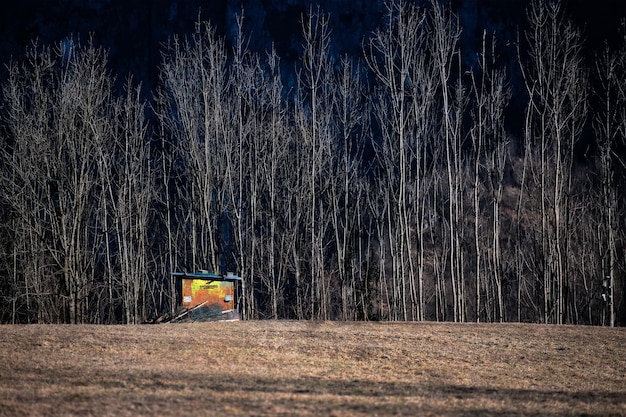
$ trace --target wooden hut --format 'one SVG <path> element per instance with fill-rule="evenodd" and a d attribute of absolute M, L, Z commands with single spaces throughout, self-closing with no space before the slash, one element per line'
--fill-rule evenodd
<path fill-rule="evenodd" d="M 217 274 L 204 270 L 194 272 L 175 272 L 171 274 L 178 279 L 177 286 L 180 292 L 182 313 L 177 316 L 173 321 L 200 321 L 223 320 L 234 320 L 239 318 L 236 302 L 236 295 L 241 277 L 231 273 L 225 274 Z"/>

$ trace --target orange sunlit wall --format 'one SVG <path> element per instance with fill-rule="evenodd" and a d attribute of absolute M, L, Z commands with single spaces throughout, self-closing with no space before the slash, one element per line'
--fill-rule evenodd
<path fill-rule="evenodd" d="M 206 301 L 206 306 L 219 303 L 223 311 L 234 309 L 234 301 L 233 282 L 225 281 L 210 281 L 198 279 L 192 279 L 186 278 L 182 280 L 182 308 L 192 308 Z"/>

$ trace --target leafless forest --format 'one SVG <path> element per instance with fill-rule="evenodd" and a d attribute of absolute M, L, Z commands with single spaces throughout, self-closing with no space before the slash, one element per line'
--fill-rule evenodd
<path fill-rule="evenodd" d="M 454 12 L 435 1 L 424 8 L 392 0 L 380 28 L 363 40 L 362 57 L 335 57 L 330 50 L 332 31 L 325 11 L 313 9 L 302 18 L 301 57 L 289 75 L 281 71 L 281 59 L 270 45 L 265 55 L 251 52 L 241 20 L 236 44 L 228 46 L 209 22 L 199 20 L 194 33 L 174 37 L 162 47 L 159 86 L 149 93 L 130 77 L 123 84 L 107 65 L 107 51 L 88 41 L 31 47 L 25 59 L 8 63 L 7 78 L 2 80 L 0 139 L 0 318 L 1 322 L 76 323 L 139 323 L 177 309 L 172 270 L 234 271 L 243 278 L 239 300 L 242 317 L 341 320 L 527 322 L 611 325 L 626 324 L 625 261 L 626 35 L 590 56 L 582 29 L 575 26 L 559 3 L 533 1 L 527 11 L 528 27 L 520 31 L 512 63 L 501 58 L 498 34 L 485 32 L 473 59 L 460 52 L 462 29 Z M 506 118 L 520 120 L 510 128 Z"/>

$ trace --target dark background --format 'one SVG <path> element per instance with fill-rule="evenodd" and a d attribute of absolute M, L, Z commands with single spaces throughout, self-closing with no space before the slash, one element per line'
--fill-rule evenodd
<path fill-rule="evenodd" d="M 236 16 L 245 10 L 245 33 L 251 37 L 250 47 L 254 50 L 262 53 L 274 43 L 280 57 L 286 65 L 297 60 L 300 45 L 301 17 L 311 7 L 320 6 L 322 10 L 329 13 L 332 32 L 332 49 L 334 54 L 360 55 L 362 39 L 381 24 L 384 8 L 383 0 L 288 0 L 51 0 L 25 0 L 5 4 L 0 15 L 0 63 L 6 64 L 13 58 L 20 58 L 33 39 L 44 45 L 54 45 L 70 37 L 79 38 L 82 44 L 92 36 L 95 44 L 109 49 L 111 70 L 121 79 L 131 74 L 149 90 L 156 85 L 161 45 L 174 35 L 184 36 L 192 33 L 198 18 L 210 21 L 229 43 L 236 35 Z M 530 0 L 452 0 L 452 9 L 458 13 L 463 29 L 463 51 L 469 58 L 479 50 L 483 27 L 494 33 L 501 44 L 510 47 L 508 54 L 514 55 L 512 44 L 516 41 L 517 33 L 526 25 L 526 10 Z M 613 40 L 618 33 L 620 19 L 626 17 L 626 3 L 622 0 L 564 0 L 563 5 L 576 24 L 584 30 L 591 58 L 606 39 Z M 421 4 L 427 1 L 415 0 Z"/>

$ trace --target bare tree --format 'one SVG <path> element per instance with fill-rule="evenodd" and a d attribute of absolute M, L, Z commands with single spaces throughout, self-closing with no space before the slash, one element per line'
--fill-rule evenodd
<path fill-rule="evenodd" d="M 381 190 L 387 200 L 385 204 L 386 222 L 384 229 L 388 235 L 384 239 L 388 244 L 392 269 L 392 319 L 420 318 L 423 312 L 422 274 L 417 284 L 414 279 L 419 268 L 415 265 L 415 227 L 413 221 L 422 217 L 411 213 L 411 206 L 415 210 L 417 206 L 411 197 L 420 198 L 425 131 L 428 103 L 433 86 L 432 79 L 428 77 L 427 66 L 420 54 L 426 52 L 424 27 L 425 21 L 425 12 L 402 1 L 386 2 L 387 14 L 385 28 L 375 31 L 365 50 L 367 62 L 380 86 L 373 109 L 383 138 L 376 152 L 382 182 Z M 421 107 L 421 100 L 426 100 L 426 107 Z M 417 311 L 411 311 L 410 305 L 416 307 Z"/>
<path fill-rule="evenodd" d="M 40 299 L 38 320 L 66 321 L 77 323 L 89 320 L 93 285 L 95 281 L 95 263 L 99 237 L 94 232 L 96 214 L 93 202 L 99 182 L 97 162 L 101 148 L 108 138 L 111 127 L 109 120 L 111 108 L 112 78 L 106 69 L 106 53 L 90 44 L 84 47 L 74 41 L 66 41 L 55 51 L 35 45 L 29 51 L 25 63 L 11 65 L 9 77 L 4 90 L 7 109 L 7 123 L 13 142 L 5 155 L 5 161 L 10 161 L 10 175 L 5 175 L 4 183 L 16 213 L 20 213 L 24 234 L 30 242 L 24 242 L 26 271 L 34 277 L 34 291 Z"/>
<path fill-rule="evenodd" d="M 262 250 L 254 225 L 261 221 L 259 208 L 260 190 L 260 176 L 259 172 L 260 160 L 263 156 L 259 151 L 260 125 L 259 115 L 263 77 L 258 57 L 248 51 L 246 38 L 243 33 L 243 15 L 237 18 L 238 30 L 233 52 L 233 60 L 228 69 L 231 82 L 228 83 L 228 94 L 224 94 L 224 100 L 232 101 L 232 104 L 221 103 L 233 110 L 230 115 L 224 113 L 227 126 L 224 131 L 224 172 L 227 192 L 229 221 L 232 225 L 234 246 L 229 251 L 226 262 L 230 271 L 237 269 L 244 278 L 242 285 L 242 313 L 245 318 L 252 318 L 256 315 L 254 297 L 254 281 L 257 274 L 255 262 L 258 250 Z"/>
<path fill-rule="evenodd" d="M 207 22 L 198 22 L 193 37 L 182 42 L 176 39 L 170 42 L 165 50 L 161 76 L 164 90 L 163 97 L 166 101 L 160 109 L 166 113 L 167 131 L 176 145 L 181 147 L 180 152 L 188 183 L 184 203 L 186 209 L 184 221 L 188 226 L 191 256 L 180 266 L 195 269 L 206 267 L 216 271 L 220 270 L 222 225 L 222 216 L 225 206 L 224 166 L 225 132 L 227 101 L 224 94 L 227 86 L 227 57 L 223 41 L 216 35 L 213 27 Z"/>
<path fill-rule="evenodd" d="M 621 50 L 617 53 L 612 52 L 607 45 L 596 61 L 595 74 L 598 84 L 596 94 L 599 103 L 598 111 L 594 113 L 593 124 L 599 147 L 599 167 L 602 191 L 598 209 L 602 219 L 601 236 L 598 236 L 601 260 L 601 273 L 598 281 L 603 282 L 608 277 L 605 293 L 609 310 L 609 326 L 615 326 L 615 290 L 618 258 L 617 253 L 618 239 L 617 234 L 619 229 L 618 218 L 618 187 L 615 180 L 616 175 L 624 161 L 620 157 L 616 150 L 620 144 L 619 139 L 624 136 L 626 128 L 626 84 L 624 76 L 626 75 L 626 36 Z M 593 298 L 593 293 L 588 295 Z"/>
<path fill-rule="evenodd" d="M 480 321 L 481 301 L 481 292 L 486 283 L 482 278 L 482 266 L 488 267 L 485 275 L 492 275 L 496 287 L 498 312 L 498 321 L 504 321 L 504 303 L 502 291 L 502 256 L 500 228 L 501 205 L 504 182 L 504 173 L 507 157 L 508 145 L 504 128 L 504 114 L 510 94 L 506 84 L 504 72 L 496 67 L 495 36 L 491 39 L 489 52 L 487 48 L 487 36 L 484 30 L 482 52 L 480 59 L 480 78 L 471 73 L 473 91 L 475 102 L 471 135 L 473 145 L 474 183 L 473 189 L 474 211 L 474 234 L 476 254 L 476 321 Z M 481 196 L 484 191 L 491 200 L 491 212 L 489 213 L 481 207 Z M 488 235 L 486 225 L 482 225 L 485 214 L 492 219 L 490 239 L 486 241 L 480 237 Z M 487 253 L 488 260 L 483 259 L 483 253 Z M 484 184 L 481 178 L 489 179 Z"/>
<path fill-rule="evenodd" d="M 431 50 L 435 66 L 439 69 L 439 83 L 441 90 L 442 117 L 441 132 L 441 139 L 445 148 L 445 168 L 447 175 L 448 205 L 448 228 L 450 247 L 450 278 L 453 295 L 453 319 L 455 321 L 465 321 L 465 299 L 464 292 L 462 235 L 463 203 L 463 178 L 464 164 L 462 150 L 463 137 L 461 127 L 466 98 L 461 76 L 453 73 L 455 67 L 459 73 L 461 69 L 460 53 L 458 45 L 461 33 L 458 18 L 438 4 L 432 1 L 431 23 L 430 32 L 432 33 Z"/>
<path fill-rule="evenodd" d="M 267 265 L 267 276 L 271 281 L 270 285 L 272 297 L 272 315 L 277 317 L 286 315 L 284 294 L 289 272 L 290 248 L 294 247 L 296 234 L 294 230 L 289 230 L 290 216 L 280 207 L 289 207 L 291 199 L 289 186 L 293 165 L 289 151 L 294 136 L 289 124 L 288 110 L 283 98 L 284 94 L 279 62 L 276 52 L 272 50 L 268 55 L 267 62 L 269 70 L 269 79 L 265 85 L 264 95 L 267 99 L 267 109 L 264 114 L 267 123 L 261 124 L 263 143 L 262 149 L 264 154 L 261 174 L 266 195 L 265 211 L 268 225 Z"/>
<path fill-rule="evenodd" d="M 328 191 L 328 179 L 331 174 L 331 143 L 335 138 L 332 114 L 334 96 L 329 46 L 330 42 L 330 30 L 328 24 L 328 17 L 318 9 L 315 13 L 311 10 L 302 23 L 304 46 L 302 58 L 302 68 L 298 77 L 298 86 L 295 103 L 295 122 L 304 153 L 302 177 L 303 197 L 307 200 L 302 206 L 305 210 L 303 214 L 307 231 L 306 246 L 309 250 L 308 259 L 310 279 L 310 308 L 311 318 L 328 319 L 332 316 L 329 310 L 331 277 L 325 272 L 326 239 L 329 228 L 329 213 L 332 209 L 324 197 Z"/>
<path fill-rule="evenodd" d="M 336 252 L 337 272 L 340 289 L 341 309 L 341 319 L 346 320 L 354 317 L 357 302 L 354 298 L 356 294 L 356 280 L 353 263 L 354 259 L 354 244 L 356 204 L 359 200 L 356 183 L 357 177 L 360 173 L 360 163 L 366 124 L 364 112 L 365 108 L 362 88 L 357 66 L 352 63 L 346 55 L 341 59 L 341 71 L 334 82 L 336 90 L 335 95 L 335 102 L 338 137 L 330 144 L 333 164 L 330 182 L 330 199 L 332 207 L 330 214 Z"/>
<path fill-rule="evenodd" d="M 125 96 L 116 104 L 117 118 L 116 131 L 109 137 L 114 140 L 101 155 L 100 163 L 103 186 L 102 210 L 104 215 L 105 248 L 110 279 L 117 281 L 115 286 L 120 293 L 124 314 L 124 322 L 136 324 L 145 321 L 148 315 L 146 308 L 150 305 L 149 276 L 149 251 L 148 246 L 151 204 L 154 198 L 154 188 L 147 128 L 140 88 L 133 88 L 130 79 L 126 87 Z M 110 246 L 114 240 L 117 250 L 111 261 Z M 157 315 L 152 310 L 150 315 Z M 109 297 L 113 292 L 109 289 Z"/>
<path fill-rule="evenodd" d="M 582 41 L 580 33 L 571 23 L 562 17 L 561 8 L 558 2 L 543 3 L 535 0 L 529 10 L 530 28 L 526 35 L 529 49 L 528 63 L 522 66 L 524 79 L 529 96 L 528 115 L 529 124 L 528 139 L 540 149 L 541 203 L 544 301 L 544 322 L 564 323 L 565 305 L 565 277 L 567 273 L 567 248 L 566 227 L 570 218 L 568 210 L 571 186 L 574 145 L 581 134 L 586 112 L 586 74 L 581 55 Z"/>

